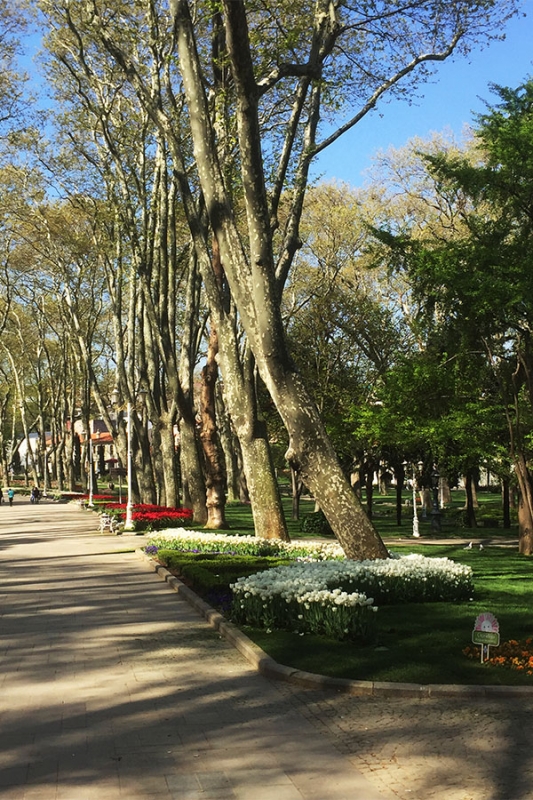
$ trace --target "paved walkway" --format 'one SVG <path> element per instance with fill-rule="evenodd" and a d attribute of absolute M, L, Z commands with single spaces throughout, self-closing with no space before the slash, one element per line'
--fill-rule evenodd
<path fill-rule="evenodd" d="M 76 508 L 44 502 L 35 507 L 18 497 L 13 507 L 0 506 L 0 797 L 9 800 L 147 800 L 151 798 L 179 800 L 378 800 L 383 797 L 336 741 L 335 732 L 319 728 L 313 712 L 300 707 L 300 695 L 255 673 L 237 652 L 208 627 L 194 611 L 162 582 L 135 553 L 119 552 L 140 544 L 136 537 L 95 534 L 95 517 Z"/>
<path fill-rule="evenodd" d="M 9 800 L 148 800 L 152 798 L 202 800 L 533 800 L 533 697 L 457 698 L 357 697 L 270 681 L 258 674 L 131 551 L 142 539 L 97 534 L 94 517 L 73 507 L 43 503 L 34 507 L 18 498 L 14 507 L 0 506 L 0 797 Z"/>

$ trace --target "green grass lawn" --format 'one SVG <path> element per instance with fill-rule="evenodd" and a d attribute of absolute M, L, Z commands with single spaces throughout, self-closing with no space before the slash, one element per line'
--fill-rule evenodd
<path fill-rule="evenodd" d="M 464 550 L 464 543 L 421 545 L 414 539 L 406 544 L 394 546 L 394 538 L 409 538 L 412 534 L 412 509 L 406 506 L 403 526 L 397 527 L 393 497 L 376 499 L 374 523 L 380 534 L 388 539 L 391 550 L 415 552 L 435 557 L 445 556 L 473 567 L 475 590 L 472 600 L 455 603 L 430 603 L 380 607 L 378 613 L 378 640 L 371 645 L 364 646 L 330 640 L 323 637 L 276 631 L 270 633 L 250 628 L 243 628 L 247 635 L 277 661 L 288 666 L 329 676 L 366 680 L 417 683 L 519 685 L 533 685 L 533 677 L 521 672 L 468 659 L 462 652 L 470 643 L 476 615 L 489 611 L 499 620 L 501 641 L 533 637 L 533 619 L 531 612 L 533 597 L 533 560 L 519 555 L 515 547 L 499 547 L 489 542 L 517 537 L 517 529 L 505 530 L 501 527 L 468 529 L 444 524 L 436 540 L 485 539 L 484 549 Z M 250 506 L 230 504 L 226 511 L 231 533 L 254 534 Z M 291 539 L 316 538 L 316 534 L 302 535 L 299 522 L 291 520 L 291 500 L 285 496 L 283 500 Z M 300 507 L 301 515 L 314 512 L 314 502 L 302 499 Z M 420 536 L 432 536 L 431 521 L 420 521 Z M 457 507 L 464 503 L 464 495 L 458 493 L 454 499 Z M 494 496 L 488 496 L 486 501 L 494 503 Z"/>
<path fill-rule="evenodd" d="M 452 493 L 452 506 L 443 513 L 440 534 L 435 535 L 431 527 L 430 517 L 423 519 L 419 512 L 419 530 L 421 537 L 430 537 L 440 539 L 500 538 L 504 539 L 517 538 L 517 526 L 505 530 L 502 526 L 486 528 L 481 524 L 475 529 L 464 528 L 457 523 L 457 513 L 464 505 L 464 492 L 459 491 Z M 413 511 L 411 506 L 404 506 L 401 526 L 396 525 L 395 497 L 391 494 L 383 496 L 379 495 L 374 498 L 373 508 L 374 512 L 373 523 L 382 537 L 389 538 L 408 538 L 412 536 Z M 304 498 L 300 502 L 300 520 L 292 520 L 292 499 L 283 495 L 282 500 L 290 538 L 313 539 L 318 538 L 316 533 L 302 533 L 301 524 L 305 516 L 314 512 L 315 502 Z M 253 535 L 254 529 L 250 506 L 236 503 L 226 505 L 226 517 L 232 533 Z M 498 504 L 498 498 L 490 494 L 480 494 L 480 513 L 485 504 Z M 404 491 L 404 500 L 410 500 L 410 494 Z"/>

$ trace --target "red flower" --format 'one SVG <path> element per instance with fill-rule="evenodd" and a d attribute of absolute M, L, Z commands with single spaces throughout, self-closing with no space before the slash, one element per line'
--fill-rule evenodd
<path fill-rule="evenodd" d="M 166 527 L 175 527 L 177 523 L 181 524 L 192 519 L 193 513 L 191 509 L 166 507 L 150 504 L 133 504 L 132 519 L 136 524 L 139 529 L 149 527 L 153 529 L 158 529 Z M 121 511 L 120 518 L 125 519 L 127 505 L 124 503 L 108 503 L 105 508 Z"/>

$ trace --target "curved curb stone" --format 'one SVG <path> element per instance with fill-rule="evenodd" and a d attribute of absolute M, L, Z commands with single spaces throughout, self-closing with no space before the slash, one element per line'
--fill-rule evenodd
<path fill-rule="evenodd" d="M 307 672 L 280 664 L 269 656 L 232 623 L 227 621 L 222 614 L 211 607 L 180 580 L 139 548 L 136 553 L 175 591 L 195 609 L 206 621 L 241 653 L 254 668 L 267 677 L 283 681 L 306 688 L 318 690 L 332 689 L 349 695 L 396 696 L 427 698 L 432 697 L 477 697 L 518 697 L 533 695 L 533 687 L 523 686 L 494 686 L 430 684 L 424 685 L 401 683 L 369 681 L 335 678 Z"/>

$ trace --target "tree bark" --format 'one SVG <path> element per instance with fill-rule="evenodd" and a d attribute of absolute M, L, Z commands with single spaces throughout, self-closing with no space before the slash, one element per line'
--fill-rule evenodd
<path fill-rule="evenodd" d="M 510 510 L 511 506 L 510 487 L 510 479 L 507 477 L 503 477 L 501 485 L 503 516 L 503 528 L 507 529 L 511 528 L 511 519 Z"/>
<path fill-rule="evenodd" d="M 475 511 L 473 488 L 473 480 L 471 471 L 468 471 L 465 476 L 466 506 L 467 524 L 469 528 L 476 528 L 477 526 Z"/>
<path fill-rule="evenodd" d="M 237 334 L 237 324 L 233 308 L 224 286 L 224 274 L 217 239 L 213 238 L 213 256 L 209 261 L 203 257 L 200 262 L 212 315 L 216 325 L 220 344 L 219 360 L 222 375 L 225 405 L 240 443 L 246 487 L 250 499 L 256 535 L 266 538 L 277 538 L 288 542 L 289 536 L 284 515 L 265 425 L 258 415 L 255 379 L 255 362 L 247 343 L 239 353 Z"/>
<path fill-rule="evenodd" d="M 528 468 L 524 456 L 521 452 L 515 460 L 515 466 L 519 487 L 518 519 L 519 525 L 519 552 L 524 555 L 528 556 L 533 555 L 533 481 L 532 476 Z"/>
<path fill-rule="evenodd" d="M 248 504 L 250 501 L 243 469 L 241 445 L 238 438 L 233 430 L 226 407 L 221 386 L 217 383 L 216 404 L 216 409 L 220 439 L 225 458 L 227 482 L 227 503 L 239 502 Z"/>
<path fill-rule="evenodd" d="M 292 467 L 290 471 L 291 476 L 292 502 L 292 518 L 294 521 L 298 521 L 300 517 L 299 510 L 301 494 L 303 489 L 303 484 L 297 472 Z"/>
<path fill-rule="evenodd" d="M 373 462 L 369 461 L 365 465 L 365 484 L 366 506 L 366 514 L 369 520 L 371 520 L 373 515 L 373 494 L 374 488 L 373 484 L 374 476 L 374 466 Z"/>
<path fill-rule="evenodd" d="M 7 408 L 10 397 L 9 390 L 2 398 L 0 401 L 0 452 L 1 474 L 1 479 L 4 486 L 8 485 L 9 476 L 6 446 L 4 432 L 7 420 Z"/>
<path fill-rule="evenodd" d="M 283 511 L 265 423 L 258 418 L 254 377 L 253 357 L 249 350 L 239 359 L 237 351 L 234 327 L 230 319 L 219 316 L 219 334 L 221 338 L 220 363 L 224 384 L 224 395 L 225 403 L 240 444 L 247 491 L 250 499 L 256 535 L 265 538 L 279 539 L 289 541 L 289 536 Z"/>
<path fill-rule="evenodd" d="M 171 506 L 180 506 L 179 478 L 177 464 L 177 458 L 174 425 L 171 414 L 160 414 L 161 425 L 159 431 L 159 441 L 161 449 L 161 469 L 163 480 L 161 500 L 161 504 Z"/>
<path fill-rule="evenodd" d="M 218 376 L 218 369 L 216 359 L 218 351 L 218 338 L 215 326 L 211 326 L 206 362 L 202 370 L 202 381 L 200 395 L 200 417 L 201 421 L 200 438 L 203 448 L 206 484 L 206 503 L 208 515 L 205 527 L 211 529 L 223 529 L 228 527 L 225 515 L 226 491 L 226 478 L 223 454 L 218 435 L 216 420 L 216 384 Z"/>

